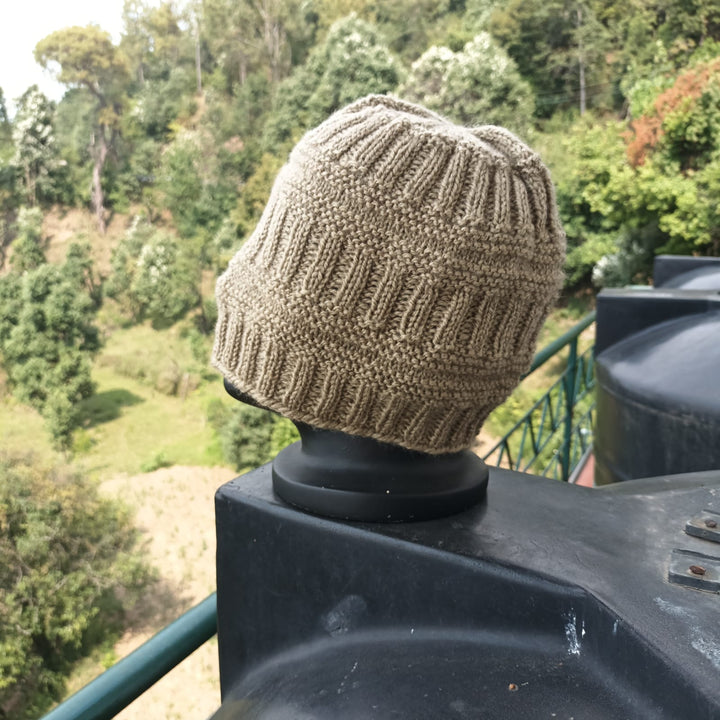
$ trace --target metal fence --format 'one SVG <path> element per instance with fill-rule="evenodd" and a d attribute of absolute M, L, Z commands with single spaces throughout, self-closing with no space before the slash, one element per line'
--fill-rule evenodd
<path fill-rule="evenodd" d="M 595 384 L 593 346 L 578 354 L 579 335 L 595 321 L 595 313 L 591 312 L 564 334 L 537 354 L 526 377 L 567 349 L 567 358 L 564 369 L 557 380 L 483 457 L 488 464 L 568 481 L 573 471 L 592 444 L 592 431 L 595 403 L 592 391 Z"/>
<path fill-rule="evenodd" d="M 578 355 L 578 341 L 582 332 L 595 321 L 595 312 L 586 316 L 570 330 L 537 354 L 526 377 L 567 348 L 568 355 L 563 372 L 553 385 L 484 457 L 489 464 L 520 470 L 531 470 L 539 474 L 566 480 L 592 442 L 594 367 L 592 347 Z M 42 720 L 109 720 L 203 644 L 216 634 L 216 598 L 215 593 L 187 612 L 46 715 Z"/>

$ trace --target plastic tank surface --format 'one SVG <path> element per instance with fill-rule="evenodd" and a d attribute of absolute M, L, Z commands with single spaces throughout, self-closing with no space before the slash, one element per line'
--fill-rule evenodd
<path fill-rule="evenodd" d="M 272 492 L 270 466 L 263 466 L 225 485 L 217 493 L 218 633 L 222 706 L 212 720 L 687 720 L 720 719 L 720 625 L 717 621 L 720 584 L 720 533 L 710 528 L 720 520 L 720 471 L 641 480 L 591 489 L 491 467 L 486 501 L 454 516 L 412 523 L 360 523 L 316 517 L 291 508 Z"/>
<path fill-rule="evenodd" d="M 597 358 L 597 424 L 595 440 L 596 481 L 600 484 L 621 480 L 720 468 L 720 311 L 675 318 L 630 335 L 601 352 Z"/>
<path fill-rule="evenodd" d="M 691 290 L 713 290 L 720 291 L 720 267 L 701 267 L 683 273 L 667 281 L 663 286 L 665 288 L 673 288 Z"/>
<path fill-rule="evenodd" d="M 720 258 L 706 257 L 678 256 L 662 255 L 655 258 L 653 271 L 654 287 L 659 288 L 716 291 L 720 290 Z"/>

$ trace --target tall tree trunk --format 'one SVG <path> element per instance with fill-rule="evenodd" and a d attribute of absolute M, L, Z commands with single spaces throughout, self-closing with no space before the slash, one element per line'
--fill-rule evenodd
<path fill-rule="evenodd" d="M 582 12 L 580 7 L 577 7 L 578 49 L 579 77 L 580 89 L 580 112 L 581 116 L 585 114 L 586 110 L 586 90 L 585 71 L 584 50 L 582 38 Z"/>
<path fill-rule="evenodd" d="M 281 74 L 281 61 L 284 42 L 284 32 L 278 6 L 274 6 L 271 0 L 261 0 L 255 3 L 255 8 L 262 22 L 262 32 L 264 44 L 270 67 L 270 79 L 273 86 L 279 82 Z"/>
<path fill-rule="evenodd" d="M 101 175 L 107 156 L 109 148 L 105 132 L 105 126 L 101 126 L 95 132 L 92 144 L 92 153 L 94 161 L 92 177 L 91 200 L 91 204 L 95 214 L 99 230 L 104 235 L 106 228 L 104 214 L 104 195 L 101 182 Z"/>

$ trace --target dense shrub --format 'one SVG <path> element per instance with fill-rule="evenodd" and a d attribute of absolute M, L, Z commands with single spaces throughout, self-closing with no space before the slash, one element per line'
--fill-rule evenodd
<path fill-rule="evenodd" d="M 431 47 L 413 64 L 408 79 L 398 92 L 403 96 L 420 103 L 465 125 L 491 124 L 502 125 L 519 132 L 526 131 L 530 125 L 534 104 L 530 86 L 520 75 L 515 63 L 502 48 L 497 45 L 488 33 L 480 33 L 460 51 L 456 53 L 446 47 Z"/>
<path fill-rule="evenodd" d="M 291 421 L 274 413 L 242 403 L 236 403 L 233 407 L 229 407 L 220 400 L 213 400 L 208 407 L 208 421 L 219 433 L 224 456 L 227 462 L 231 464 L 238 470 L 248 470 L 271 461 L 283 448 L 299 439 L 299 434 Z"/>
<path fill-rule="evenodd" d="M 43 464 L 29 456 L 10 456 L 2 454 L 0 458 L 0 717 L 35 718 L 63 693 L 64 683 L 73 662 L 119 630 L 125 608 L 133 601 L 137 591 L 152 577 L 138 548 L 138 537 L 127 508 L 100 495 L 96 484 L 80 474 Z"/>

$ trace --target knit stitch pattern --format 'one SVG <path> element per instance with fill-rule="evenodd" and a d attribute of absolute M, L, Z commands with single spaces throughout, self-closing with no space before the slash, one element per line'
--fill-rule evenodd
<path fill-rule="evenodd" d="M 470 447 L 488 413 L 503 402 L 530 365 L 538 333 L 561 288 L 565 241 L 548 172 L 537 155 L 508 131 L 495 126 L 462 128 L 420 106 L 383 96 L 368 96 L 337 112 L 301 139 L 279 174 L 258 226 L 217 282 L 218 319 L 212 362 L 229 381 L 260 403 L 292 419 L 433 454 L 454 452 Z"/>

